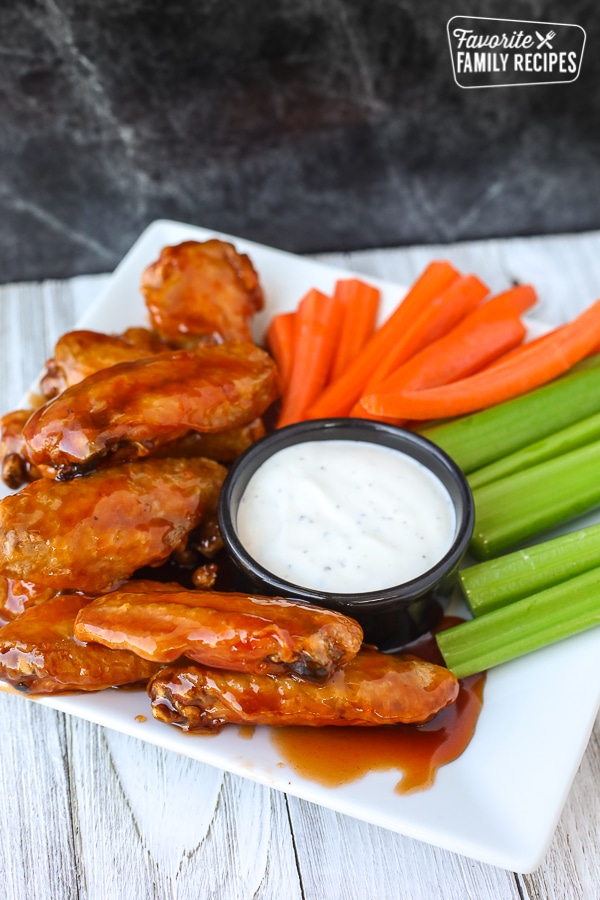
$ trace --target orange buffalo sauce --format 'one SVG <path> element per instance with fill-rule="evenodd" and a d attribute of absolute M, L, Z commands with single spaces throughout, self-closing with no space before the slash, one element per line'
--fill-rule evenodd
<path fill-rule="evenodd" d="M 303 777 L 333 788 L 354 781 L 372 771 L 399 770 L 403 776 L 394 789 L 401 795 L 426 789 L 432 786 L 438 769 L 459 757 L 472 739 L 482 706 L 485 672 L 462 680 L 458 699 L 439 713 L 428 723 L 421 725 L 399 725 L 375 727 L 286 727 L 272 730 L 272 741 L 286 764 Z M 442 663 L 434 638 L 429 636 L 414 643 L 405 651 L 432 662 Z M 442 627 L 448 627 L 458 620 L 445 619 Z"/>

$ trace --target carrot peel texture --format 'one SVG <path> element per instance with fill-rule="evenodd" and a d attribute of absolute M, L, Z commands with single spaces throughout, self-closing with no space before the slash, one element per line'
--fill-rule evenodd
<path fill-rule="evenodd" d="M 290 380 L 293 363 L 295 323 L 296 312 L 276 314 L 271 321 L 267 330 L 266 337 L 267 348 L 275 360 L 281 376 L 283 390 L 285 391 Z"/>
<path fill-rule="evenodd" d="M 337 282 L 334 296 L 343 305 L 343 317 L 338 344 L 331 371 L 330 380 L 334 380 L 343 374 L 363 348 L 375 331 L 380 299 L 380 290 L 358 279 L 342 279 Z"/>
<path fill-rule="evenodd" d="M 446 335 L 460 323 L 466 315 L 473 312 L 482 299 L 489 293 L 489 289 L 476 275 L 466 275 L 455 279 L 442 293 L 430 299 L 412 321 L 397 338 L 394 346 L 381 359 L 367 380 L 364 390 L 368 393 L 396 369 L 432 342 Z"/>
<path fill-rule="evenodd" d="M 566 372 L 576 363 L 595 351 L 600 345 L 600 301 L 597 301 L 577 318 L 555 330 L 551 342 L 543 341 L 524 346 L 513 358 L 498 362 L 476 374 L 444 386 L 421 390 L 404 390 L 393 393 L 377 393 L 363 398 L 362 403 L 370 414 L 419 420 L 454 417 L 495 405 L 541 386 Z"/>
<path fill-rule="evenodd" d="M 347 415 L 363 392 L 364 386 L 384 357 L 395 348 L 398 340 L 421 313 L 424 306 L 429 304 L 460 276 L 457 270 L 448 261 L 438 261 L 430 264 L 413 285 L 398 307 L 380 328 L 375 332 L 345 371 L 328 386 L 319 397 L 314 399 L 307 412 L 309 418 L 316 418 Z"/>
<path fill-rule="evenodd" d="M 306 409 L 321 393 L 330 373 L 336 348 L 343 310 L 339 300 L 312 289 L 302 299 L 295 315 L 294 326 L 294 343 L 293 360 L 287 388 L 284 396 L 278 428 L 306 418 Z"/>

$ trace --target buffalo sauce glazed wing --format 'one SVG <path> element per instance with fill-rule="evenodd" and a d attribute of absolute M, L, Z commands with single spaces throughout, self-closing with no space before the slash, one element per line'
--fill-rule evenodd
<path fill-rule="evenodd" d="M 274 362 L 267 353 L 249 343 L 232 342 L 217 346 L 159 353 L 144 359 L 122 363 L 100 371 L 69 388 L 37 410 L 26 423 L 23 430 L 30 460 L 36 465 L 44 466 L 44 473 L 70 477 L 93 466 L 110 452 L 118 449 L 121 459 L 149 455 L 157 445 L 181 436 L 190 430 L 202 432 L 216 432 L 239 427 L 250 423 L 263 413 L 280 392 L 279 376 Z"/>
<path fill-rule="evenodd" d="M 94 600 L 80 612 L 75 627 L 75 635 L 82 640 L 93 640 L 114 648 L 127 648 L 152 661 L 170 663 L 182 655 L 206 665 L 256 673 L 277 673 L 294 672 L 305 678 L 326 679 L 338 667 L 348 662 L 359 650 L 362 640 L 362 629 L 355 621 L 336 612 L 322 609 L 297 601 L 238 593 L 205 591 L 155 592 L 136 595 L 129 591 L 125 594 L 117 591 Z"/>
<path fill-rule="evenodd" d="M 139 568 L 164 562 L 204 517 L 214 516 L 226 470 L 216 462 L 201 459 L 147 459 L 101 469 L 68 482 L 40 479 L 0 501 L 0 575 L 26 580 L 58 589 L 100 593 L 116 586 Z"/>
<path fill-rule="evenodd" d="M 32 582 L 6 578 L 0 575 L 0 627 L 19 617 L 26 609 L 48 600 L 58 592 L 52 588 L 41 586 Z"/>
<path fill-rule="evenodd" d="M 305 681 L 293 675 L 256 675 L 203 667 L 191 664 L 165 667 L 147 685 L 154 717 L 189 731 L 217 731 L 225 723 L 244 724 L 322 726 L 369 726 L 425 722 L 456 699 L 459 688 L 457 680 L 448 669 L 413 658 L 400 658 L 380 653 L 373 648 L 364 647 L 355 657 L 323 684 Z"/>
<path fill-rule="evenodd" d="M 258 418 L 247 425 L 218 432 L 204 433 L 193 431 L 187 432 L 184 436 L 162 444 L 153 451 L 152 455 L 156 457 L 172 456 L 183 457 L 191 457 L 202 456 L 225 463 L 231 463 L 255 442 L 267 433 L 262 419 Z"/>
<path fill-rule="evenodd" d="M 128 329 L 121 335 L 109 335 L 97 332 L 82 330 L 68 332 L 59 339 L 55 347 L 54 357 L 46 362 L 46 371 L 40 382 L 40 389 L 45 398 L 55 397 L 68 387 L 81 381 L 90 374 L 120 362 L 141 358 L 168 348 L 157 335 L 145 328 L 134 327 Z M 2 481 L 10 488 L 16 490 L 23 484 L 36 479 L 40 474 L 30 463 L 22 429 L 34 410 L 30 408 L 9 412 L 0 419 L 0 460 Z"/>
<path fill-rule="evenodd" d="M 190 347 L 202 340 L 216 336 L 225 341 L 234 340 L 251 341 L 250 323 L 254 313 L 263 308 L 263 294 L 257 274 L 248 256 L 238 253 L 232 244 L 216 239 L 203 242 L 187 241 L 178 245 L 163 248 L 157 261 L 144 270 L 141 286 L 154 329 L 164 340 L 175 346 Z"/>
<path fill-rule="evenodd" d="M 56 344 L 53 357 L 46 362 L 46 373 L 42 377 L 40 384 L 42 392 L 47 398 L 55 397 L 68 387 L 78 383 L 91 374 L 119 363 L 144 358 L 169 348 L 156 334 L 147 329 L 139 327 L 129 329 L 120 335 L 111 335 L 88 330 L 77 330 L 68 332 L 60 337 Z"/>
<path fill-rule="evenodd" d="M 73 634 L 75 616 L 89 600 L 84 594 L 73 593 L 56 596 L 26 610 L 16 619 L 0 629 L 0 677 L 16 688 L 32 694 L 44 694 L 68 691 L 93 691 L 130 684 L 146 683 L 159 667 L 128 651 L 114 651 L 98 644 L 86 644 L 76 639 Z"/>
<path fill-rule="evenodd" d="M 224 463 L 231 463 L 245 450 L 266 433 L 262 419 L 258 418 L 248 425 L 213 433 L 188 432 L 181 437 L 161 444 L 152 453 L 152 457 L 204 457 Z M 24 484 L 40 477 L 40 473 L 30 463 L 27 457 L 28 450 L 23 435 L 23 428 L 33 410 L 17 410 L 5 415 L 0 421 L 0 468 L 2 480 L 10 489 L 15 490 Z M 47 474 L 54 475 L 54 468 Z"/>
<path fill-rule="evenodd" d="M 26 482 L 34 480 L 40 475 L 27 459 L 27 449 L 23 433 L 24 426 L 32 413 L 32 409 L 18 409 L 5 414 L 0 419 L 0 448 L 1 474 L 3 482 L 11 489 L 16 489 Z"/>

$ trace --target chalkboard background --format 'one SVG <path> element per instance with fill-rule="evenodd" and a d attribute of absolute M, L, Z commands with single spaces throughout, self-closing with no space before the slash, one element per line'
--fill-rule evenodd
<path fill-rule="evenodd" d="M 251 0 L 170 0 L 102 0 L 4 0 L 0 5 L 0 282 L 109 271 L 148 223 L 158 217 L 177 218 L 301 252 L 363 248 L 495 236 L 578 231 L 600 227 L 600 53 L 600 5 L 592 0 L 575 0 L 571 3 L 498 0 Z M 568 85 L 462 90 L 453 81 L 446 32 L 446 21 L 456 14 L 577 23 L 588 31 L 580 80 Z"/>

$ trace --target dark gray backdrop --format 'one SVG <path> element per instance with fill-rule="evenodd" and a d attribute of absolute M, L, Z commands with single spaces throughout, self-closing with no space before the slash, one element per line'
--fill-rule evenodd
<path fill-rule="evenodd" d="M 600 5 L 594 0 L 551 2 L 484 0 L 194 0 L 0 0 L 0 282 L 110 270 L 149 221 L 159 217 L 177 218 L 302 252 L 591 229 L 600 226 L 600 124 L 598 120 Z M 450 16 L 467 14 L 578 23 L 589 33 L 580 79 L 574 84 L 465 91 L 453 82 L 445 27 Z"/>

